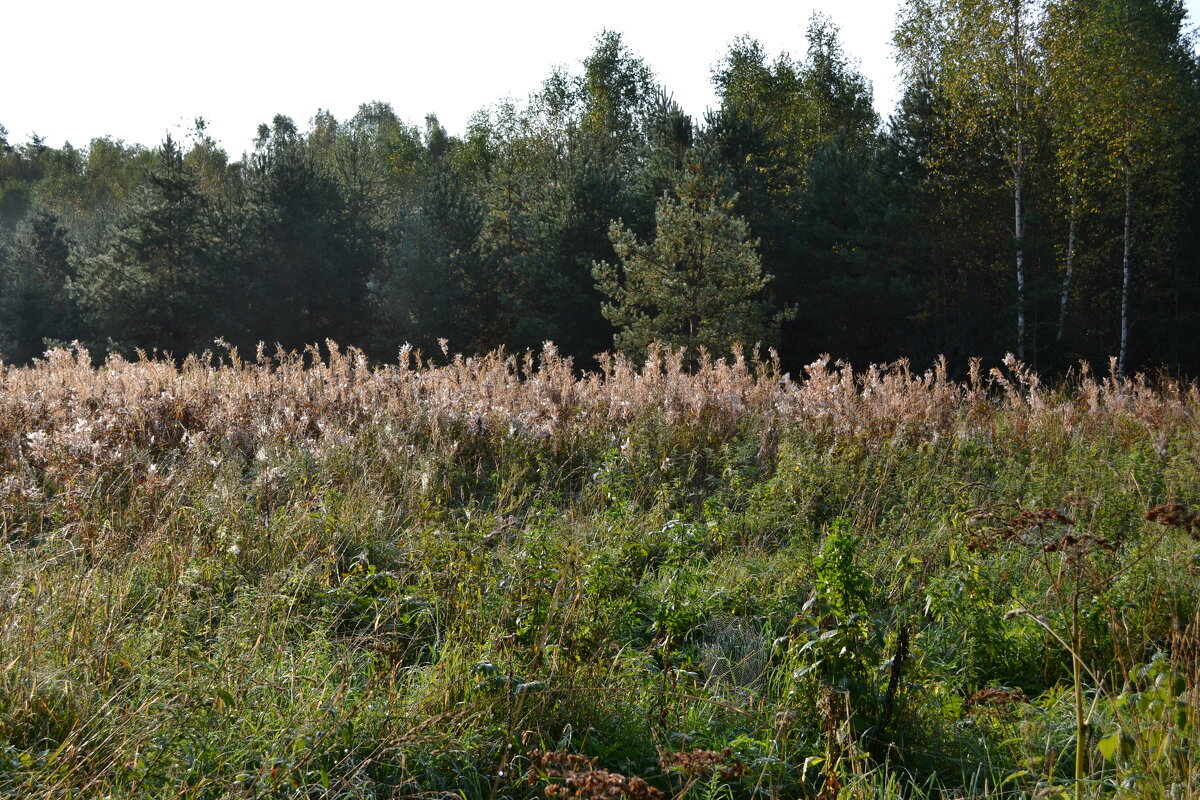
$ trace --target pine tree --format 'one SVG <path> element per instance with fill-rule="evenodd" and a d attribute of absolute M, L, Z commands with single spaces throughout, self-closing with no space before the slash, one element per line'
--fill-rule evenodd
<path fill-rule="evenodd" d="M 763 46 L 751 38 L 738 39 L 713 75 L 722 99 L 721 110 L 710 116 L 699 146 L 708 158 L 715 154 L 739 196 L 736 211 L 746 218 L 754 235 L 761 239 L 760 252 L 765 269 L 776 276 L 774 291 L 785 299 L 799 302 L 802 313 L 796 323 L 782 326 L 781 339 L 786 365 L 797 368 L 821 351 L 814 352 L 813 324 L 821 309 L 812 307 L 810 292 L 814 282 L 828 282 L 830 277 L 808 246 L 812 227 L 801 222 L 806 216 L 812 221 L 810 188 L 811 166 L 836 141 L 847 151 L 872 148 L 878 126 L 869 83 L 844 54 L 837 27 L 826 17 L 814 13 L 806 33 L 807 57 L 797 61 L 784 54 L 769 63 Z"/>
<path fill-rule="evenodd" d="M 393 357 L 400 346 L 408 343 L 428 353 L 436 348 L 438 339 L 458 334 L 457 313 L 462 297 L 460 276 L 455 268 L 457 252 L 451 243 L 424 213 L 411 213 L 398 220 L 389 236 L 388 252 L 383 265 L 373 276 L 369 285 L 373 325 L 371 345 L 376 352 Z"/>
<path fill-rule="evenodd" d="M 674 196 L 665 195 L 656 207 L 656 233 L 653 241 L 643 242 L 619 220 L 611 224 L 610 235 L 621 266 L 597 261 L 592 269 L 598 288 L 613 300 L 602 305 L 603 315 L 620 330 L 615 337 L 616 348 L 636 359 L 644 356 L 650 343 L 658 342 L 672 348 L 685 348 L 689 358 L 696 359 L 702 350 L 719 357 L 738 344 L 749 347 L 774 340 L 780 316 L 770 316 L 765 291 L 773 276 L 763 273 L 756 242 L 750 238 L 746 221 L 732 212 L 737 197 L 722 197 L 718 182 L 708 179 L 699 168 L 693 167 L 675 188 Z"/>
<path fill-rule="evenodd" d="M 658 91 L 649 68 L 624 46 L 619 35 L 607 31 L 598 38 L 594 51 L 583 63 L 583 75 L 574 76 L 560 69 L 549 77 L 524 111 L 502 106 L 492 128 L 498 142 L 484 197 L 488 207 L 480 238 L 480 253 L 496 288 L 500 342 L 516 350 L 537 347 L 548 338 L 580 364 L 611 343 L 612 328 L 600 313 L 601 298 L 592 279 L 592 262 L 614 257 L 608 229 L 612 219 L 640 220 L 649 218 L 652 205 L 636 194 L 638 172 L 646 148 L 645 125 Z"/>
<path fill-rule="evenodd" d="M 210 197 L 201 191 L 199 176 L 169 136 L 157 153 L 157 163 L 132 203 L 109 233 L 104 251 L 78 263 L 78 277 L 70 289 L 99 343 L 107 341 L 124 350 L 157 348 L 180 356 L 205 347 L 224 332 L 229 285 L 221 269 L 223 261 Z"/>
<path fill-rule="evenodd" d="M 282 344 L 287 349 L 332 340 L 359 344 L 366 338 L 367 284 L 377 252 L 354 219 L 341 187 L 321 157 L 320 142 L 306 141 L 290 118 L 276 115 L 271 126 L 260 125 L 258 141 L 248 169 L 246 195 L 240 209 L 240 271 L 245 277 L 251 338 Z"/>
<path fill-rule="evenodd" d="M 0 267 L 0 354 L 10 361 L 25 362 L 46 350 L 47 341 L 61 340 L 69 336 L 75 319 L 74 307 L 67 294 L 67 285 L 73 276 L 69 260 L 71 245 L 67 231 L 55 214 L 46 208 L 36 210 L 19 225 L 14 243 Z"/>

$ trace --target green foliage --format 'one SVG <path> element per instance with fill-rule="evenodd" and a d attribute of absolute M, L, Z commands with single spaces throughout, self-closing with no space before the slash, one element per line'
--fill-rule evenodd
<path fill-rule="evenodd" d="M 839 136 L 855 139 L 871 135 L 878 122 L 866 79 L 850 65 L 841 47 L 838 28 L 827 18 L 815 13 L 806 32 L 807 58 L 798 64 L 784 53 L 770 65 L 760 43 L 746 36 L 736 41 L 714 73 L 714 82 L 722 97 L 722 113 L 764 125 L 767 151 L 753 154 L 757 169 L 774 173 L 767 176 L 767 190 L 777 201 L 786 203 L 805 187 L 804 170 L 817 151 L 828 141 Z"/>
<path fill-rule="evenodd" d="M 18 227 L 14 243 L 0 259 L 0 352 L 11 361 L 25 362 L 44 353 L 50 342 L 63 340 L 75 327 L 77 312 L 68 294 L 68 287 L 75 274 L 70 260 L 71 244 L 68 232 L 54 213 L 41 208 L 31 213 Z"/>
<path fill-rule="evenodd" d="M 811 560 L 816 574 L 815 591 L 789 626 L 794 632 L 787 645 L 783 680 L 786 687 L 785 696 L 795 702 L 803 698 L 814 700 L 831 686 L 850 699 L 856 717 L 853 721 L 857 736 L 868 727 L 867 719 L 875 716 L 877 708 L 872 682 L 879 663 L 878 642 L 874 641 L 868 603 L 869 577 L 855 559 L 860 542 L 845 519 L 839 519 L 832 525 L 819 553 Z"/>
<path fill-rule="evenodd" d="M 255 321 L 253 337 L 297 348 L 335 337 L 344 341 L 364 338 L 359 310 L 364 307 L 368 277 L 374 265 L 374 249 L 355 227 L 358 220 L 347 213 L 347 198 L 319 153 L 318 142 L 304 139 L 290 119 L 278 115 L 270 126 L 262 124 L 248 171 L 238 234 L 239 272 L 248 286 L 248 316 Z"/>
<path fill-rule="evenodd" d="M 451 244 L 424 215 L 416 214 L 397 221 L 391 234 L 384 266 L 376 272 L 369 286 L 377 325 L 373 332 L 377 351 L 395 350 L 407 343 L 430 353 L 436 352 L 438 338 L 456 326 L 456 304 L 462 300 L 462 279 L 454 271 L 456 253 Z"/>
<path fill-rule="evenodd" d="M 822 550 L 814 559 L 813 563 L 816 573 L 818 588 L 834 614 L 842 621 L 848 621 L 865 613 L 867 606 L 867 577 L 855 563 L 856 555 L 860 542 L 857 536 L 853 533 L 847 520 L 840 518 L 834 522 L 822 546 Z"/>
<path fill-rule="evenodd" d="M 642 244 L 634 232 L 616 221 L 610 233 L 621 268 L 600 261 L 593 268 L 598 287 L 613 300 L 603 306 L 606 318 L 621 329 L 615 339 L 618 349 L 639 360 L 651 344 L 657 341 L 671 348 L 684 348 L 692 360 L 704 353 L 720 357 L 736 345 L 748 348 L 771 342 L 781 315 L 771 318 L 763 291 L 772 278 L 762 272 L 755 242 L 749 240 L 746 222 L 732 213 L 734 200 L 722 198 L 719 186 L 694 167 L 675 188 L 675 197 L 663 197 L 657 205 L 655 239 Z"/>
<path fill-rule="evenodd" d="M 601 298 L 590 275 L 593 261 L 613 257 L 608 232 L 612 219 L 648 217 L 651 199 L 638 195 L 641 161 L 646 143 L 645 126 L 658 90 L 647 64 L 630 52 L 617 33 L 604 32 L 597 39 L 578 76 L 561 69 L 549 76 L 525 109 L 502 105 L 490 123 L 494 145 L 489 172 L 483 185 L 485 212 L 477 246 L 484 262 L 476 272 L 478 281 L 491 284 L 493 307 L 483 306 L 492 318 L 489 343 L 503 343 L 514 349 L 537 347 L 548 339 L 581 361 L 611 346 L 612 329 L 601 313 Z"/>
<path fill-rule="evenodd" d="M 185 162 L 183 151 L 168 137 L 157 154 L 157 163 L 137 199 L 108 234 L 104 252 L 78 260 L 76 278 L 71 282 L 70 292 L 97 340 L 113 342 L 120 350 L 159 348 L 180 355 L 197 351 L 222 334 L 230 301 L 230 276 L 220 274 L 224 264 L 212 197 L 204 192 L 197 169 Z"/>

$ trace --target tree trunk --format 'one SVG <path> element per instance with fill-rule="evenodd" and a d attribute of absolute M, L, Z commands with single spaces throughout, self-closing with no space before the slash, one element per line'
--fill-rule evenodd
<path fill-rule="evenodd" d="M 1131 228 L 1132 206 L 1132 179 L 1128 164 L 1125 171 L 1125 209 L 1123 243 L 1123 277 L 1121 303 L 1121 322 L 1120 345 L 1118 359 L 1118 373 L 1123 376 L 1126 372 L 1127 366 L 1129 331 L 1129 315 L 1131 284 Z"/>
<path fill-rule="evenodd" d="M 1025 310 L 1025 280 L 1023 234 L 1023 143 L 1017 142 L 1017 162 L 1014 172 L 1014 235 L 1016 247 L 1017 309 L 1017 359 L 1023 362 L 1025 358 L 1026 325 Z"/>
<path fill-rule="evenodd" d="M 1073 269 L 1076 247 L 1076 235 L 1078 219 L 1078 195 L 1073 193 L 1070 207 L 1067 251 L 1061 293 L 1059 314 L 1056 335 L 1056 342 L 1061 344 L 1064 337 L 1070 286 L 1073 275 Z"/>
<path fill-rule="evenodd" d="M 1023 95 L 1025 75 L 1024 70 L 1024 34 L 1022 30 L 1023 0 L 1013 0 L 1013 35 L 1014 58 L 1016 67 L 1013 87 L 1016 130 L 1016 148 L 1013 166 L 1014 186 L 1014 229 L 1017 288 L 1017 357 L 1019 361 L 1025 362 L 1026 325 L 1025 280 L 1023 231 L 1024 147 L 1024 112 Z"/>

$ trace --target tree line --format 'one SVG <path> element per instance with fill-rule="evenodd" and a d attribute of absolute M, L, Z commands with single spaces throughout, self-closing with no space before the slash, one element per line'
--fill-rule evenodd
<path fill-rule="evenodd" d="M 819 15 L 809 23 L 803 56 L 771 55 L 753 38 L 737 38 L 712 73 L 720 104 L 700 118 L 687 114 L 616 32 L 603 32 L 578 70 L 555 69 L 525 103 L 505 101 L 476 114 L 461 135 L 451 135 L 431 114 L 421 127 L 404 122 L 386 103 L 368 103 L 346 121 L 319 111 L 304 130 L 282 115 L 259 127 L 252 151 L 233 161 L 198 122 L 186 139 L 150 148 L 99 137 L 84 148 L 13 142 L 0 126 L 0 355 L 25 362 L 57 343 L 81 340 L 94 351 L 196 353 L 222 339 L 247 351 L 261 341 L 293 349 L 330 338 L 390 361 L 404 343 L 435 353 L 442 338 L 462 352 L 535 348 L 549 340 L 586 367 L 594 354 L 616 348 L 637 357 L 652 340 L 722 356 L 732 344 L 776 346 L 790 370 L 826 353 L 861 364 L 907 357 L 921 364 L 943 354 L 961 368 L 972 355 L 996 359 L 1010 351 L 1046 372 L 1117 356 L 1122 371 L 1162 366 L 1200 374 L 1200 67 L 1180 0 L 907 0 L 894 33 L 904 92 L 890 120 L 876 116 L 869 83 L 842 49 L 836 27 Z"/>

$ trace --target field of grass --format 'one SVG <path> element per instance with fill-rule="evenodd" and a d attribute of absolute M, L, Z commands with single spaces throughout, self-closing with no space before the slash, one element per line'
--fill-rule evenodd
<path fill-rule="evenodd" d="M 128 363 L 59 350 L 33 368 L 3 370 L 0 394 L 0 796 L 16 798 L 479 798 L 1200 797 L 1200 543 L 1200 393 L 1195 386 L 1078 374 L 1050 389 L 1016 363 L 960 382 L 900 365 L 861 373 L 822 362 L 789 379 L 767 361 L 714 362 L 686 371 L 677 357 L 658 352 L 645 367 L 614 359 L 582 379 L 557 354 L 422 362 L 412 353 L 382 368 L 335 348 L 332 353 Z"/>

